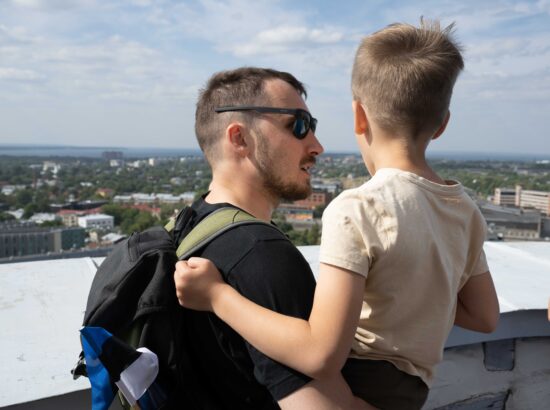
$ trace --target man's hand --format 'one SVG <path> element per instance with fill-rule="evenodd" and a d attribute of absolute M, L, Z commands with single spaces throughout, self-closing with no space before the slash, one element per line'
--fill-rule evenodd
<path fill-rule="evenodd" d="M 213 303 L 217 293 L 227 286 L 223 280 L 220 273 L 214 264 L 210 260 L 196 257 L 192 257 L 187 261 L 178 261 L 175 266 L 174 278 L 176 290 L 176 294 L 180 305 L 194 310 L 213 311 Z"/>

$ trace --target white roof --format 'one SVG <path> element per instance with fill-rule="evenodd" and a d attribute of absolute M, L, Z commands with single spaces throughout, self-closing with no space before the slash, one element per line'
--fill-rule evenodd
<path fill-rule="evenodd" d="M 80 220 L 92 221 L 97 220 L 105 220 L 109 219 L 110 220 L 114 220 L 114 217 L 110 215 L 102 214 L 89 214 L 91 215 L 80 216 L 79 219 Z"/>
<path fill-rule="evenodd" d="M 78 331 L 81 325 L 89 288 L 96 268 L 104 258 L 82 258 L 6 264 L 0 264 L 0 323 L 2 335 L 0 342 L 0 407 L 68 393 L 89 388 L 88 380 L 82 377 L 74 382 L 70 372 L 81 350 Z M 485 248 L 498 293 L 502 313 L 536 309 L 538 313 L 546 308 L 550 294 L 550 242 L 486 242 Z M 318 270 L 318 246 L 300 247 L 300 249 L 316 273 Z M 544 324 L 548 327 L 544 313 Z"/>
<path fill-rule="evenodd" d="M 485 249 L 488 262 L 493 278 L 499 299 L 501 313 L 523 310 L 536 309 L 547 309 L 550 296 L 550 242 L 485 242 Z"/>
<path fill-rule="evenodd" d="M 0 387 L 0 407 L 63 394 L 78 390 L 89 388 L 89 381 L 84 378 L 73 381 L 70 371 L 76 362 L 80 351 L 79 334 L 88 293 L 96 268 L 90 258 L 83 258 L 4 264 L 0 264 L 0 324 L 2 335 L 0 342 Z"/>

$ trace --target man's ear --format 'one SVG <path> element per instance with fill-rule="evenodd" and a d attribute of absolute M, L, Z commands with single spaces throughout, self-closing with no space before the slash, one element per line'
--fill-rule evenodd
<path fill-rule="evenodd" d="M 448 111 L 447 114 L 440 127 L 435 133 L 432 138 L 432 140 L 434 140 L 441 136 L 445 130 L 448 124 L 450 117 L 450 111 Z"/>
<path fill-rule="evenodd" d="M 352 103 L 352 109 L 354 117 L 354 131 L 356 135 L 360 135 L 366 133 L 368 129 L 368 120 L 367 115 L 365 109 L 362 104 L 358 101 L 354 100 Z"/>
<path fill-rule="evenodd" d="M 245 131 L 246 127 L 242 126 L 244 125 L 236 122 L 229 125 L 226 130 L 226 136 L 231 147 L 233 151 L 239 155 L 246 155 L 248 151 L 249 147 L 245 135 Z"/>

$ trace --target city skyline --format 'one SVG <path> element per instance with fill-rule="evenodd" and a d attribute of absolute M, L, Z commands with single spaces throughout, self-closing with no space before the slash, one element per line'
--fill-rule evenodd
<path fill-rule="evenodd" d="M 363 36 L 396 21 L 418 24 L 420 16 L 440 19 L 444 26 L 456 21 L 456 37 L 463 46 L 466 66 L 457 83 L 451 107 L 451 123 L 442 138 L 434 142 L 430 151 L 523 153 L 550 154 L 545 120 L 550 108 L 550 0 L 516 2 L 493 0 L 487 2 L 413 1 L 327 2 L 251 1 L 151 1 L 143 0 L 102 2 L 95 0 L 0 0 L 0 144 L 8 144 L 180 148 L 197 149 L 193 128 L 195 103 L 198 91 L 213 72 L 245 65 L 265 66 L 291 72 L 307 85 L 309 97 L 306 104 L 319 120 L 317 135 L 329 152 L 356 151 L 352 125 L 349 79 L 355 49 Z"/>

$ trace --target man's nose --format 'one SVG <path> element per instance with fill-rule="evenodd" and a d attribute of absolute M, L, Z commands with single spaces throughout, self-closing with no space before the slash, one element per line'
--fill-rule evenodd
<path fill-rule="evenodd" d="M 310 130 L 307 137 L 305 137 L 309 140 L 308 143 L 308 149 L 310 154 L 316 156 L 321 154 L 324 152 L 324 148 L 316 136 L 314 132 Z"/>

